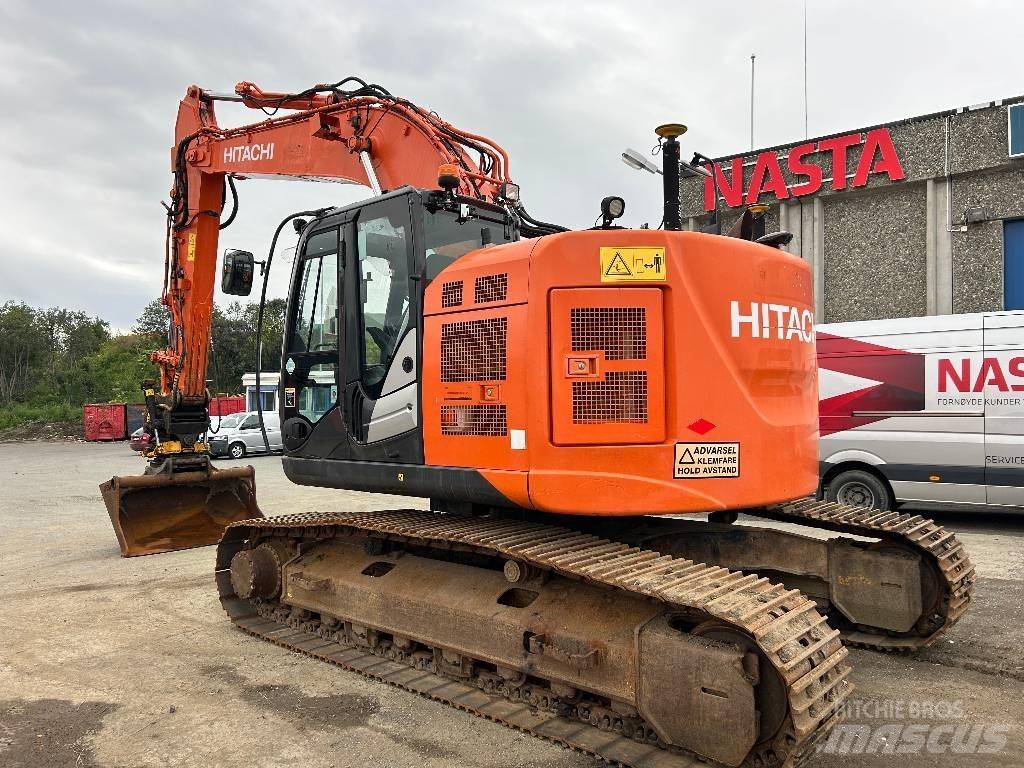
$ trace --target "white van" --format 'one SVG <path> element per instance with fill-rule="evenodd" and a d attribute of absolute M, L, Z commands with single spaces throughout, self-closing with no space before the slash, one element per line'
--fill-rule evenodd
<path fill-rule="evenodd" d="M 258 412 L 253 412 L 234 414 L 222 418 L 218 429 L 218 420 L 214 416 L 212 427 L 219 430 L 215 433 L 211 432 L 207 438 L 211 455 L 215 457 L 226 456 L 236 459 L 244 458 L 247 454 L 266 452 Z M 271 451 L 283 451 L 283 445 L 278 412 L 266 412 L 262 414 Z"/>
<path fill-rule="evenodd" d="M 906 501 L 959 506 L 1024 506 L 1024 312 L 996 312 L 820 325 L 817 329 L 819 385 L 821 495 L 830 500 L 889 509 Z"/>

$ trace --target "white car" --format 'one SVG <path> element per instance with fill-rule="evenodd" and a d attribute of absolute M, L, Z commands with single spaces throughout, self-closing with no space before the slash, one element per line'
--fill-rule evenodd
<path fill-rule="evenodd" d="M 254 411 L 229 415 L 220 419 L 219 428 L 217 417 L 213 418 L 208 440 L 211 454 L 215 457 L 226 456 L 235 459 L 240 459 L 250 454 L 267 452 L 260 426 L 258 413 Z M 283 446 L 278 413 L 264 411 L 263 418 L 271 453 L 283 450 Z"/>

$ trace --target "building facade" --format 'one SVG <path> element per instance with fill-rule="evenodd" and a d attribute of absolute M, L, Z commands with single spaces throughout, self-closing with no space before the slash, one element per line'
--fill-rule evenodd
<path fill-rule="evenodd" d="M 766 231 L 787 230 L 795 235 L 786 249 L 810 263 L 814 277 L 816 321 L 833 322 L 1024 308 L 1024 96 L 915 118 L 718 159 L 714 163 L 720 221 L 726 229 L 746 205 L 768 204 Z M 692 176 L 681 179 L 683 223 L 696 230 L 707 223 L 716 198 L 712 180 Z"/>

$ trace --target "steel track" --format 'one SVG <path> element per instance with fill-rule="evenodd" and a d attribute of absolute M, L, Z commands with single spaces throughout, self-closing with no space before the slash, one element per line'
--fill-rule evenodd
<path fill-rule="evenodd" d="M 446 703 L 617 764 L 639 768 L 680 768 L 708 761 L 660 742 L 640 728 L 641 740 L 591 723 L 588 718 L 555 702 L 545 711 L 529 700 L 515 700 L 518 687 L 490 693 L 464 681 L 440 676 L 432 670 L 375 655 L 371 649 L 349 645 L 345 637 L 313 618 L 292 614 L 277 604 L 263 605 L 236 597 L 231 583 L 229 567 L 234 554 L 266 537 L 281 536 L 308 543 L 357 532 L 379 538 L 448 550 L 455 548 L 508 559 L 567 577 L 663 603 L 670 609 L 695 612 L 737 628 L 749 635 L 785 685 L 787 715 L 775 738 L 753 749 L 742 765 L 786 768 L 800 764 L 835 721 L 838 709 L 852 690 L 840 636 L 818 613 L 813 602 L 798 592 L 761 578 L 645 550 L 565 528 L 494 518 L 465 518 L 414 510 L 400 510 L 348 515 L 311 513 L 235 523 L 228 528 L 217 552 L 217 579 L 222 603 L 234 623 L 251 634 Z M 413 638 L 429 646 L 429 639 Z"/>
<path fill-rule="evenodd" d="M 958 541 L 954 533 L 921 516 L 808 499 L 744 512 L 753 516 L 838 532 L 876 538 L 897 543 L 914 551 L 925 559 L 939 579 L 939 594 L 932 612 L 921 619 L 915 632 L 899 633 L 884 633 L 862 628 L 844 635 L 844 641 L 857 646 L 885 651 L 909 651 L 930 645 L 958 621 L 967 610 L 972 599 L 976 578 L 975 570 L 962 543 Z"/>

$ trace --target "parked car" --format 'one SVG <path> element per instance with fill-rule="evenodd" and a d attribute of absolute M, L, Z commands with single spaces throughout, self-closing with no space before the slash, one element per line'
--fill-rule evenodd
<path fill-rule="evenodd" d="M 907 501 L 963 508 L 986 506 L 1024 507 L 1024 312 L 996 312 L 820 325 L 817 330 L 819 385 L 821 495 L 830 500 L 889 509 Z"/>
<path fill-rule="evenodd" d="M 258 413 L 253 412 L 234 414 L 223 418 L 216 433 L 211 432 L 208 439 L 211 454 L 215 457 L 226 456 L 238 460 L 249 454 L 266 452 Z M 276 412 L 264 412 L 263 418 L 271 451 L 283 451 L 283 445 L 280 427 L 279 416 Z M 212 428 L 217 428 L 216 418 Z"/>
<path fill-rule="evenodd" d="M 150 441 L 148 436 L 144 431 L 144 427 L 140 427 L 131 433 L 129 440 L 130 449 L 137 452 L 143 451 L 148 446 Z"/>

